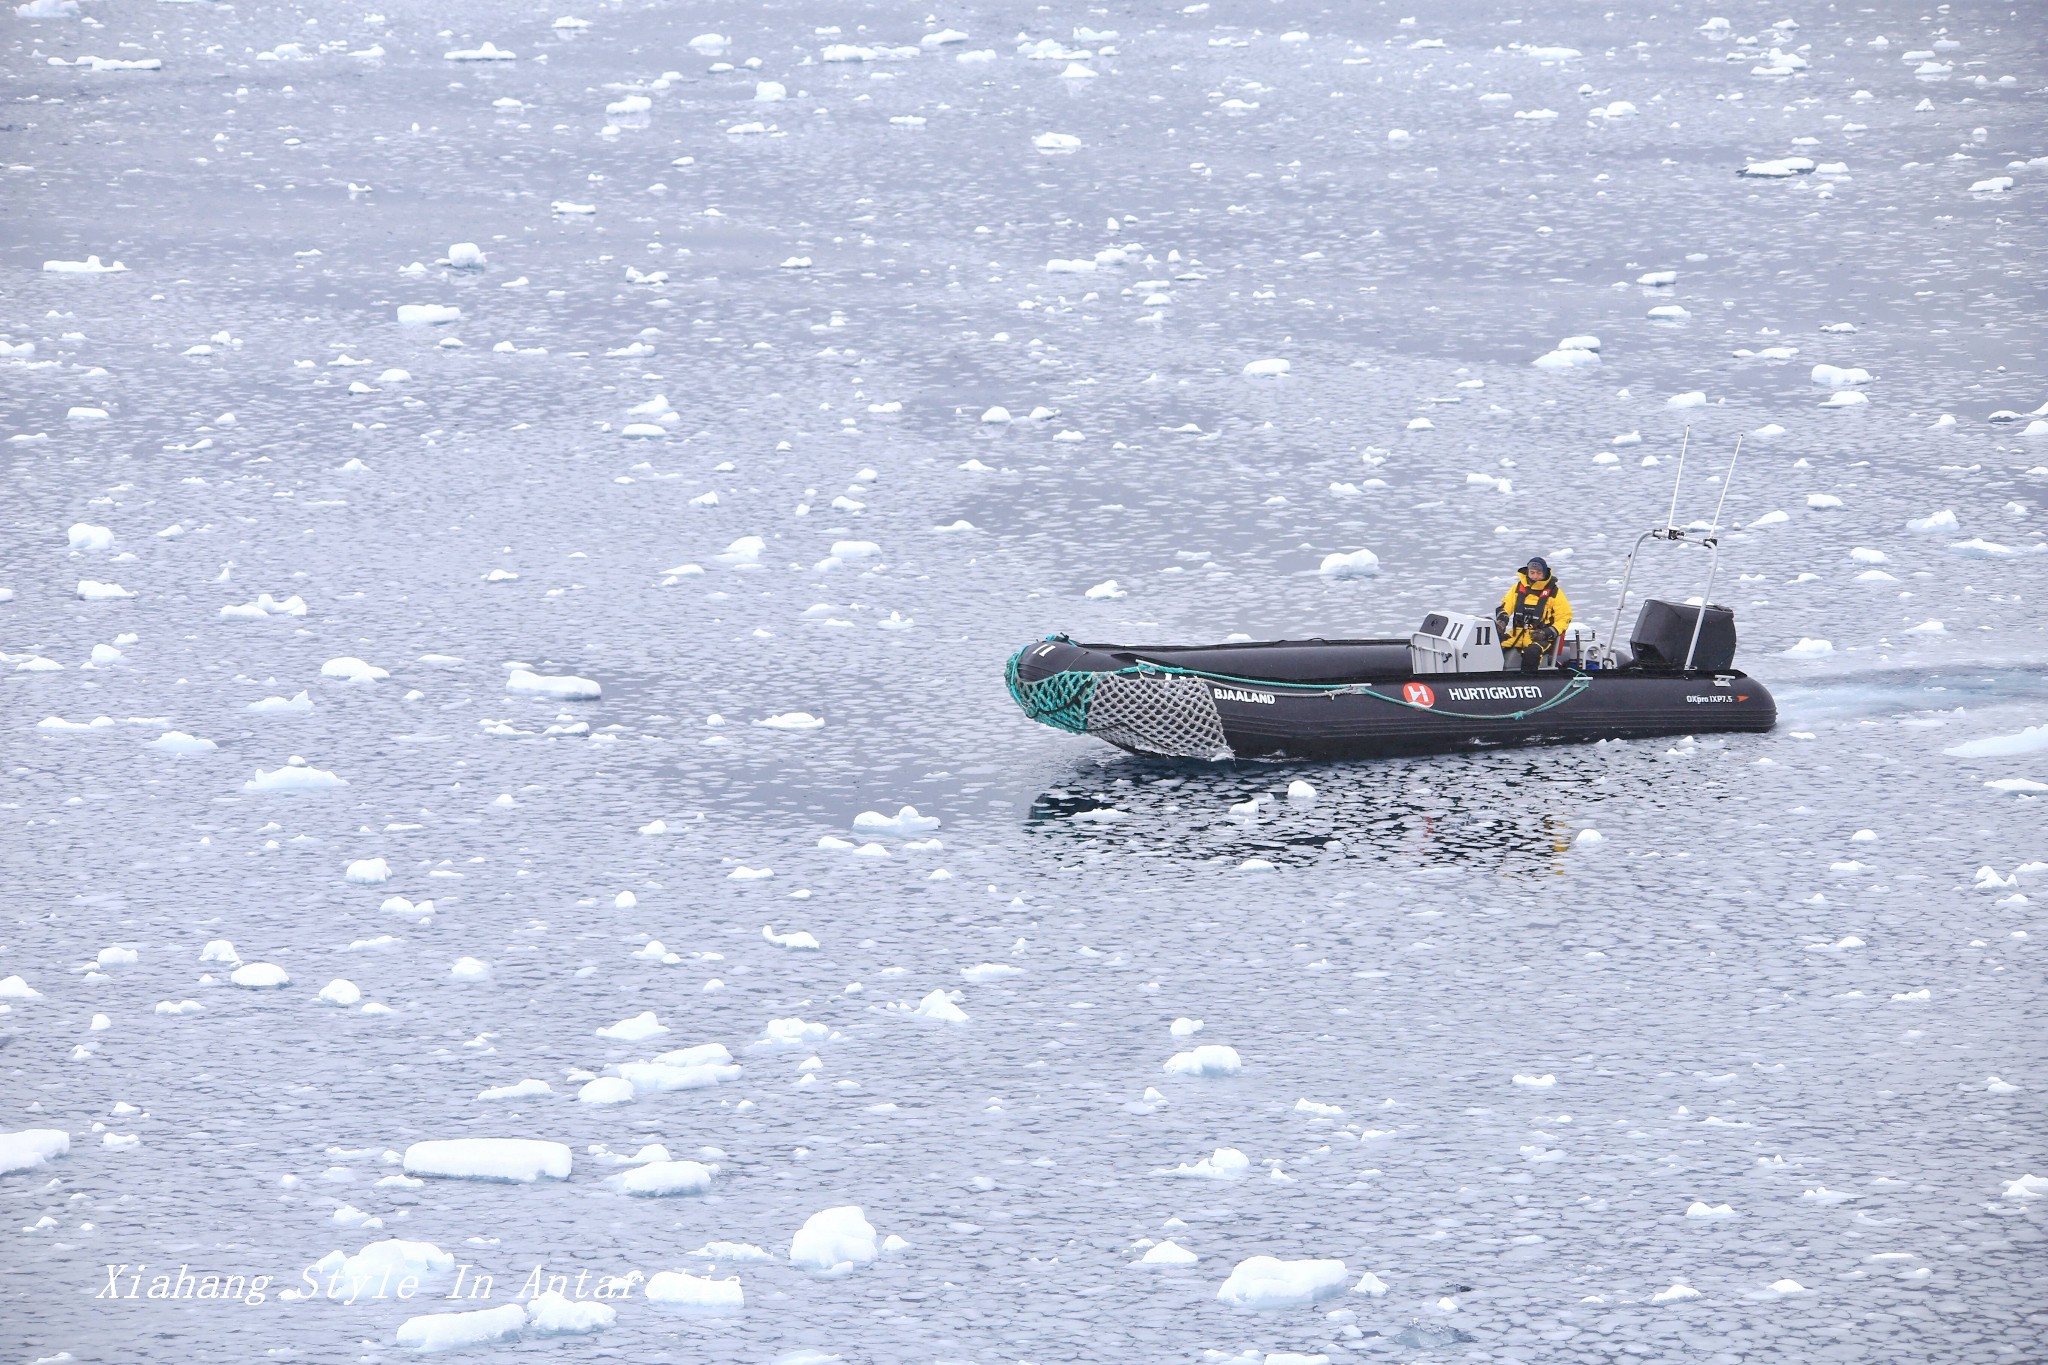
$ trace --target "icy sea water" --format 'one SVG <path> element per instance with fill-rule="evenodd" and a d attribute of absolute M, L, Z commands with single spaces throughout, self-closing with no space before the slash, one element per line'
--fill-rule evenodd
<path fill-rule="evenodd" d="M 2043 1007 L 2047 684 L 2046 41 L 2024 5 L 1508 6 L 1481 4 L 946 5 L 227 5 L 41 1 L 0 11 L 0 432 L 5 438 L 0 1126 L 0 1156 L 1 1333 L 10 1361 L 391 1360 L 429 1313 L 495 1356 L 656 1361 L 2032 1361 L 2048 1352 Z M 1684 425 L 1694 428 L 1680 520 L 1709 517 L 1738 434 L 1720 598 L 1783 711 L 1777 732 L 1323 767 L 1152 765 L 1023 721 L 1001 688 L 1002 658 L 1048 630 L 1123 641 L 1406 631 L 1430 607 L 1478 607 L 1536 550 L 1603 633 L 1626 545 L 1662 517 Z M 569 1178 L 514 1185 L 402 1174 L 411 1144 L 450 1138 L 540 1138 L 574 1153 Z M 393 1237 L 415 1242 L 416 1295 L 299 1296 L 307 1266 Z M 714 1170 L 703 1193 L 635 1198 L 616 1182 L 651 1145 Z M 178 1268 L 272 1279 L 261 1303 L 146 1294 Z M 855 1204 L 874 1230 L 793 1266 L 792 1238 L 813 1214 Z M 534 1267 L 597 1306 L 574 1335 L 522 1301 Z M 595 701 L 507 691 L 514 667 L 601 684 Z M 1286 1274 L 1236 1306 L 1252 1256 L 1344 1262 Z M 1168 1060 L 1208 1045 L 1235 1050 L 1236 1075 L 1177 1075 Z M 1652 589 L 1699 592 L 1701 563 L 1648 565 Z M 1324 578 L 1322 556 L 1364 548 L 1376 577 Z M 618 1067 L 705 1043 L 690 1072 Z M 853 827 L 913 803 L 937 829 Z M 346 783 L 275 790 L 300 765 Z"/>

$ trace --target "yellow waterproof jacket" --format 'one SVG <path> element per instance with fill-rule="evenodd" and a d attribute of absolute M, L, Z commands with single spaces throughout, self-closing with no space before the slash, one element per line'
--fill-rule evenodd
<path fill-rule="evenodd" d="M 1554 574 L 1539 584 L 1532 583 L 1525 573 L 1518 573 L 1516 582 L 1503 597 L 1499 610 L 1513 619 L 1519 614 L 1522 622 L 1538 622 L 1549 627 L 1561 636 L 1573 618 L 1571 607 Z M 1511 623 L 1500 640 L 1503 649 L 1520 649 L 1536 643 L 1528 624 Z"/>

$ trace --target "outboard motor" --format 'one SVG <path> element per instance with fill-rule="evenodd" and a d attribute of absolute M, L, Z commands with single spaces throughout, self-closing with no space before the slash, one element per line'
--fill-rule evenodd
<path fill-rule="evenodd" d="M 1727 607 L 1710 604 L 1703 608 L 1654 598 L 1645 600 L 1629 640 L 1636 668 L 1652 670 L 1678 670 L 1684 668 L 1689 647 L 1692 651 L 1692 661 L 1695 671 L 1722 672 L 1732 667 L 1737 641 L 1733 612 Z M 1693 644 L 1695 624 L 1699 623 L 1697 645 Z"/>

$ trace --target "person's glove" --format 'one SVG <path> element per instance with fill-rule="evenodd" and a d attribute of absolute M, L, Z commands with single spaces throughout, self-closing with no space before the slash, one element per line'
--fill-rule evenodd
<path fill-rule="evenodd" d="M 1503 638 L 1510 633 L 1511 619 L 1510 614 L 1504 610 L 1496 612 L 1494 619 L 1499 636 Z"/>
<path fill-rule="evenodd" d="M 1559 635 L 1556 629 L 1547 625 L 1537 627 L 1536 634 L 1538 642 L 1546 653 L 1553 650 L 1558 642 Z"/>

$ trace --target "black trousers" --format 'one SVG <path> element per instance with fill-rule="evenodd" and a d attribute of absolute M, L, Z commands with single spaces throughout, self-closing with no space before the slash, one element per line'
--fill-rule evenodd
<path fill-rule="evenodd" d="M 1519 671 L 1526 674 L 1538 671 L 1545 653 L 1542 647 L 1533 643 L 1520 649 L 1503 649 L 1505 671 L 1516 671 L 1517 660 L 1519 656 Z"/>

